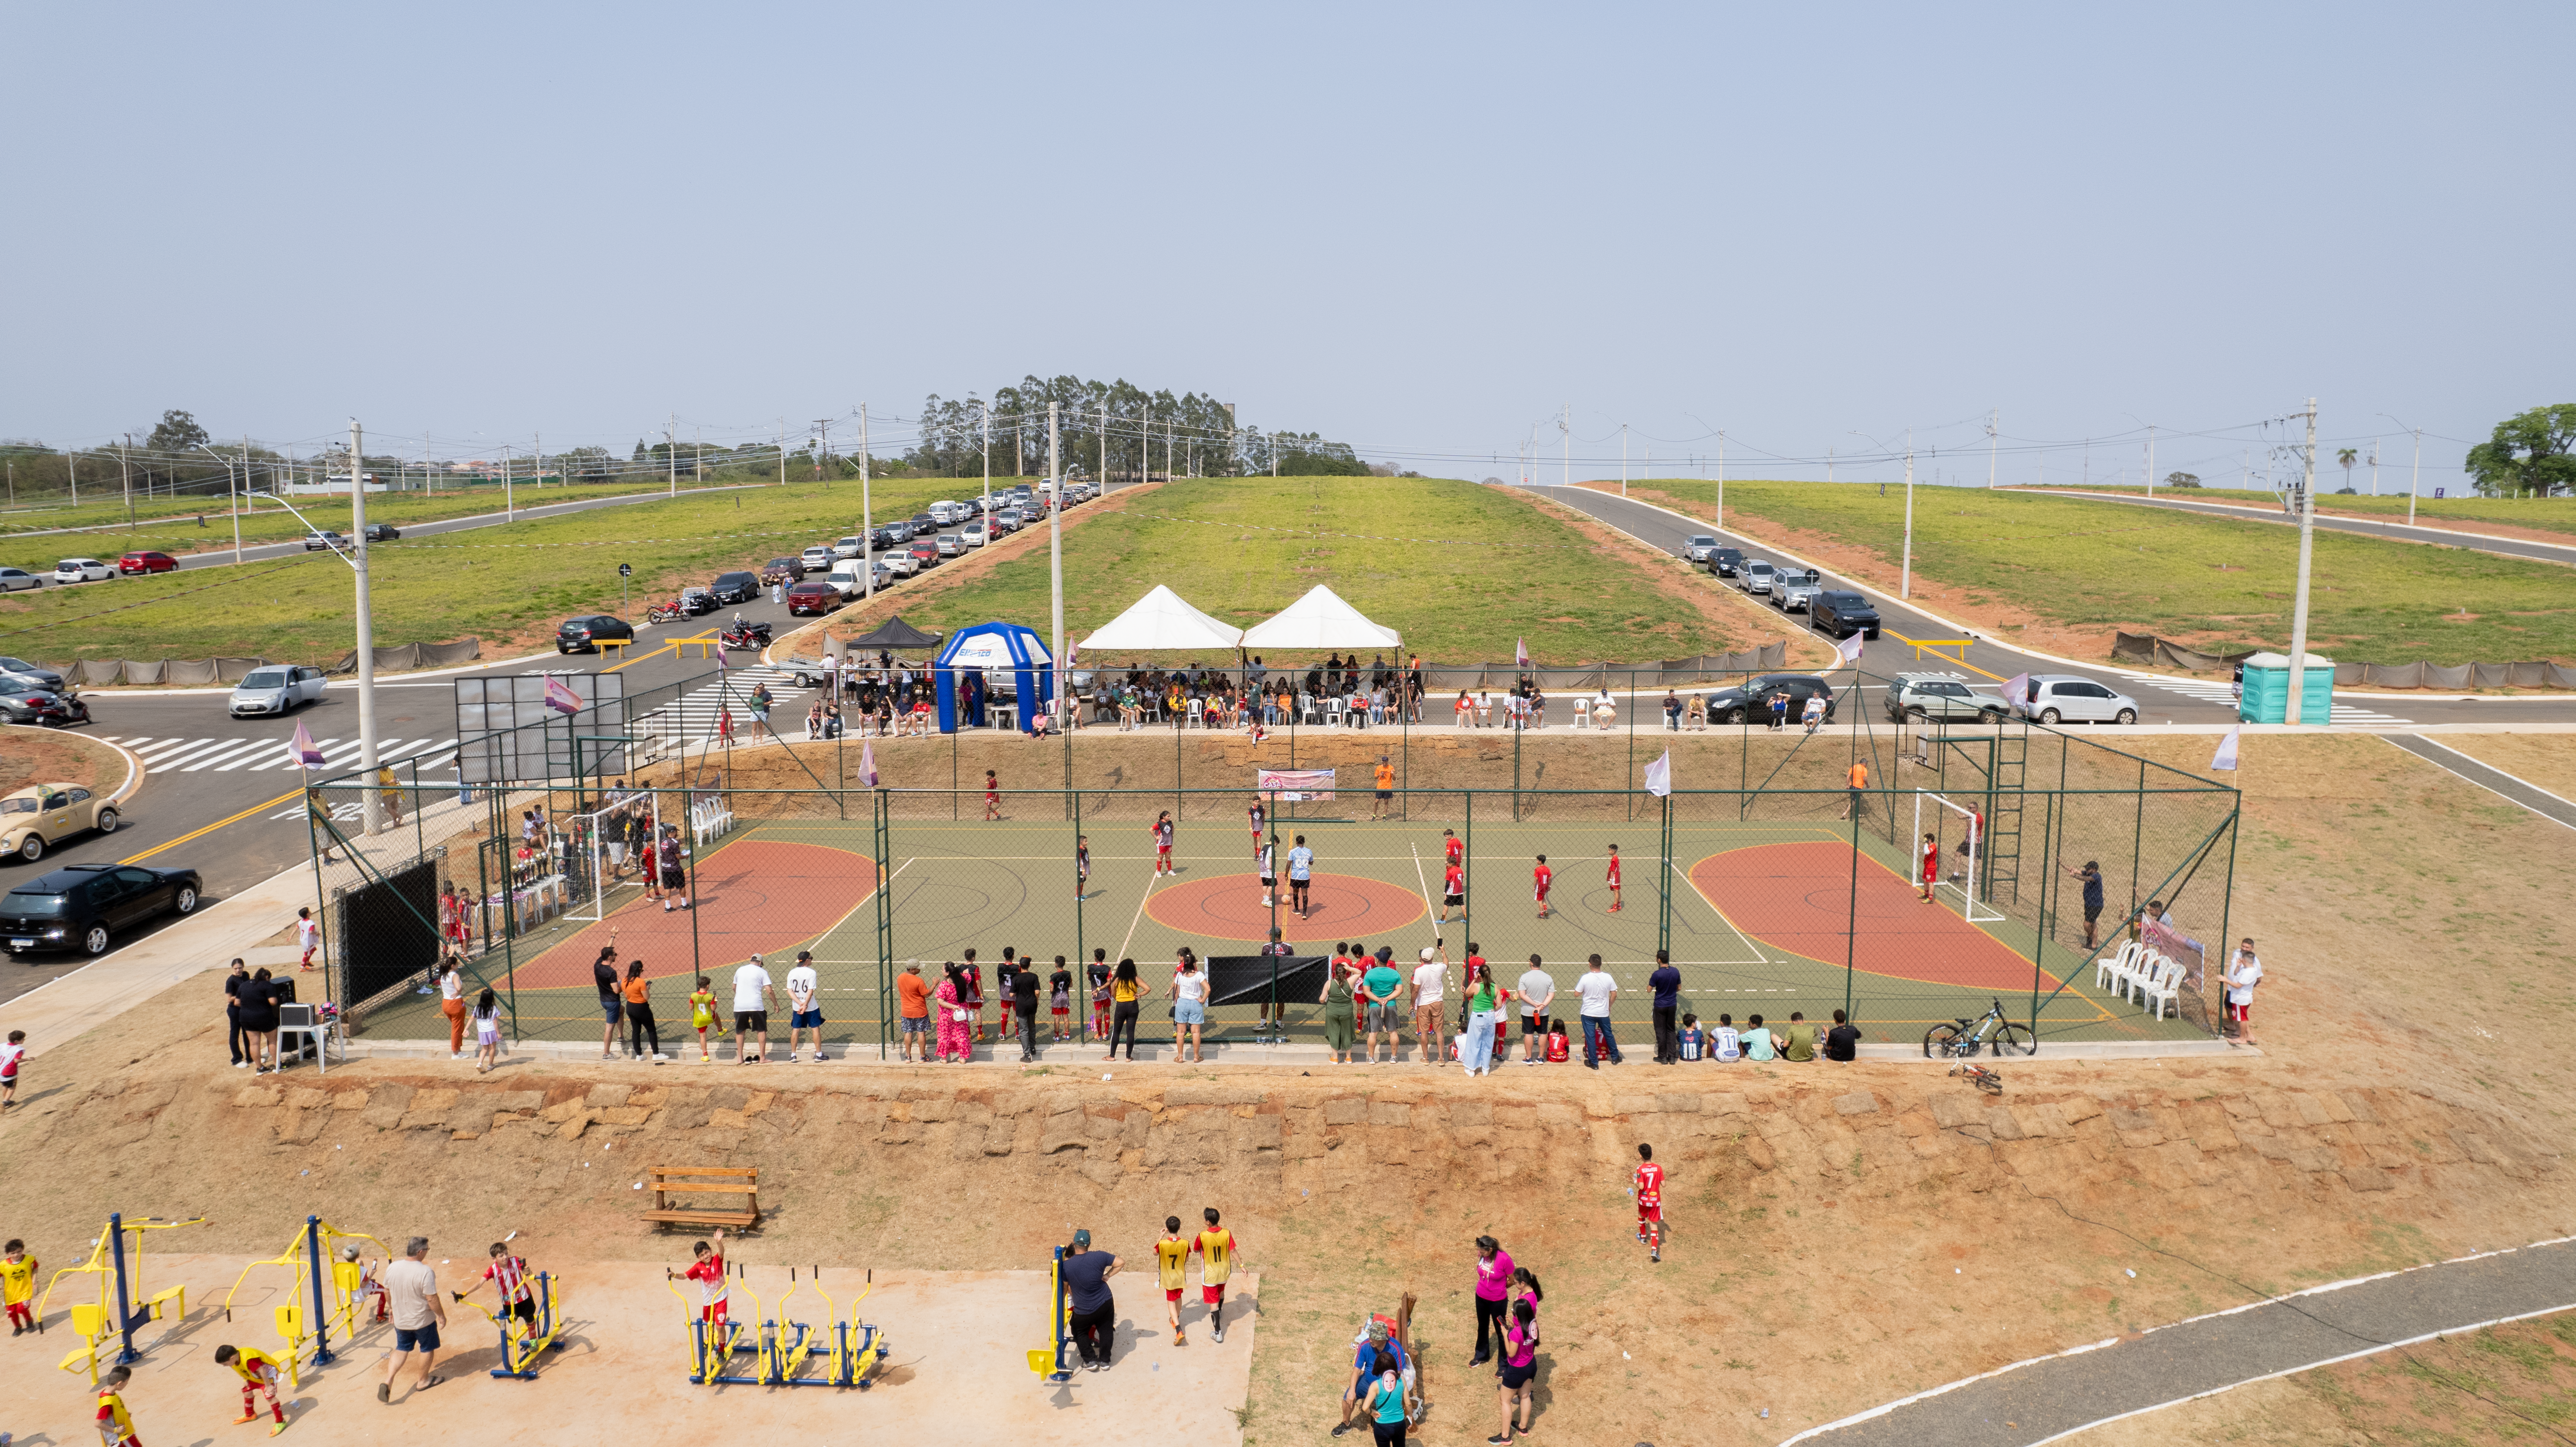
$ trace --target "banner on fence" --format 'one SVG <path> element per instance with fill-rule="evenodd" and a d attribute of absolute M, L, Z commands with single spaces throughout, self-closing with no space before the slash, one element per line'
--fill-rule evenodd
<path fill-rule="evenodd" d="M 1271 800 L 1289 802 L 1326 801 L 1334 800 L 1335 770 L 1290 770 L 1265 768 L 1257 770 L 1257 790 Z"/>

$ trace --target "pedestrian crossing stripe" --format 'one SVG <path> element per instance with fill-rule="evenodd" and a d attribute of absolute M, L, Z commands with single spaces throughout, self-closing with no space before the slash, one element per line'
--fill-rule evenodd
<path fill-rule="evenodd" d="M 261 770 L 297 768 L 290 754 L 291 740 L 263 739 L 166 739 L 101 736 L 102 741 L 120 745 L 136 753 L 148 768 L 164 772 L 192 772 L 207 768 L 223 771 L 246 768 Z M 376 751 L 380 763 L 401 763 L 407 767 L 416 759 L 424 770 L 452 762 L 458 739 L 381 740 Z M 327 773 L 351 768 L 362 749 L 358 740 L 320 740 L 325 760 L 315 771 Z"/>

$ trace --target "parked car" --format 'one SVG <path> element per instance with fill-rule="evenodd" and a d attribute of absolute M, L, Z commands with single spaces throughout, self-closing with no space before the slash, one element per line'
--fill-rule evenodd
<path fill-rule="evenodd" d="M 764 587 L 786 581 L 790 583 L 802 581 L 806 570 L 803 559 L 782 556 L 771 559 L 760 571 L 760 581 Z"/>
<path fill-rule="evenodd" d="M 398 527 L 382 523 L 371 523 L 363 529 L 364 540 L 370 543 L 386 542 L 400 539 L 402 535 Z"/>
<path fill-rule="evenodd" d="M 1738 572 L 1737 586 L 1749 595 L 1767 595 L 1770 591 L 1776 570 L 1767 560 L 1751 559 L 1742 564 Z"/>
<path fill-rule="evenodd" d="M 692 617 L 713 611 L 717 605 L 710 589 L 700 586 L 684 587 L 679 597 L 680 611 L 684 617 Z"/>
<path fill-rule="evenodd" d="M 1705 564 L 1720 545 L 1715 537 L 1707 535 L 1692 535 L 1686 540 L 1685 553 L 1688 560 L 1695 564 Z"/>
<path fill-rule="evenodd" d="M 123 864 L 81 864 L 62 867 L 20 884 L 0 898 L 0 938 L 5 938 L 13 956 L 40 951 L 74 949 L 93 956 L 106 953 L 113 936 L 165 913 L 190 914 L 197 906 L 202 886 L 197 870 L 161 869 Z"/>
<path fill-rule="evenodd" d="M 102 834 L 113 832 L 119 823 L 118 811 L 106 797 L 78 784 L 63 782 L 31 785 L 0 798 L 0 853 L 12 854 L 30 863 L 40 860 L 50 846 L 77 833 L 94 829 Z"/>
<path fill-rule="evenodd" d="M 711 581 L 708 590 L 716 605 L 732 605 L 753 601 L 760 593 L 760 579 L 750 571 L 732 571 L 720 574 Z"/>
<path fill-rule="evenodd" d="M 956 500 L 942 500 L 931 503 L 925 512 L 937 527 L 951 527 L 971 514 L 971 510 Z"/>
<path fill-rule="evenodd" d="M 924 570 L 936 567 L 945 557 L 954 554 L 945 554 L 935 541 L 917 541 L 908 550 Z"/>
<path fill-rule="evenodd" d="M 898 578 L 914 577 L 920 570 L 921 562 L 908 548 L 886 554 L 884 565 L 889 575 Z"/>
<path fill-rule="evenodd" d="M 2009 709 L 2002 697 L 1977 694 L 1961 675 L 1945 673 L 1900 673 L 1892 679 L 1885 695 L 1886 710 L 1891 721 L 1917 721 L 1972 720 L 1989 725 L 2004 722 Z"/>
<path fill-rule="evenodd" d="M 1733 578 L 1743 565 L 1744 556 L 1741 550 L 1733 547 L 1722 546 L 1712 549 L 1704 564 L 1713 575 L 1723 578 Z"/>
<path fill-rule="evenodd" d="M 935 538 L 934 545 L 939 556 L 943 558 L 962 557 L 967 550 L 967 545 L 961 533 L 942 533 Z"/>
<path fill-rule="evenodd" d="M 1710 721 L 1731 724 L 1768 721 L 1768 700 L 1776 690 L 1789 693 L 1788 719 L 1794 723 L 1800 719 L 1807 698 L 1820 695 L 1826 699 L 1825 722 L 1832 722 L 1839 706 L 1831 684 L 1819 676 L 1801 674 L 1773 673 L 1754 676 L 1743 685 L 1720 689 L 1710 695 L 1706 705 Z"/>
<path fill-rule="evenodd" d="M 2102 684 L 2078 675 L 2030 675 L 2026 691 L 2009 702 L 2014 714 L 2046 724 L 2081 722 L 2134 724 L 2141 713 L 2137 701 Z"/>
<path fill-rule="evenodd" d="M 33 679 L 41 686 L 50 690 L 61 691 L 65 681 L 62 674 L 34 663 L 16 657 L 0 656 L 0 671 Z"/>
<path fill-rule="evenodd" d="M 839 539 L 825 551 L 832 556 L 842 558 L 856 557 L 862 550 L 864 545 L 862 537 L 853 535 Z M 815 550 L 808 549 L 809 554 Z"/>
<path fill-rule="evenodd" d="M 925 513 L 920 513 L 912 516 L 909 520 L 914 538 L 925 537 L 935 533 L 942 524 Z"/>
<path fill-rule="evenodd" d="M 796 583 L 787 590 L 786 599 L 788 610 L 791 616 L 810 614 L 827 614 L 841 606 L 843 599 L 839 589 L 827 582 L 816 580 Z"/>
<path fill-rule="evenodd" d="M 1880 637 L 1881 618 L 1862 594 L 1853 591 L 1823 590 L 1809 601 L 1809 627 L 1837 638 L 1847 637 L 1856 632 L 1869 639 Z"/>
<path fill-rule="evenodd" d="M 631 624 L 612 615 L 582 615 L 569 618 L 559 625 L 556 640 L 559 654 L 594 653 L 601 651 L 599 644 L 602 639 L 632 641 L 636 635 Z"/>
<path fill-rule="evenodd" d="M 902 519 L 889 522 L 882 530 L 893 543 L 907 543 L 921 531 L 921 519 Z"/>
<path fill-rule="evenodd" d="M 178 566 L 177 560 L 164 552 L 152 551 L 137 551 L 123 554 L 115 568 L 120 575 L 132 576 L 174 571 Z"/>
<path fill-rule="evenodd" d="M 1028 525 L 1029 514 L 1022 505 L 1015 504 L 998 512 L 997 520 L 1006 531 L 1016 531 Z"/>
<path fill-rule="evenodd" d="M 347 539 L 336 531 L 324 530 L 308 530 L 303 539 L 304 550 L 311 551 L 327 548 L 337 551 L 345 551 L 349 545 Z"/>
<path fill-rule="evenodd" d="M 115 576 L 115 570 L 99 560 L 90 558 L 66 558 L 59 562 L 53 576 L 54 582 L 66 584 L 110 579 Z"/>
<path fill-rule="evenodd" d="M 1774 606 L 1784 613 L 1791 611 L 1808 611 L 1814 598 L 1822 591 L 1820 573 L 1813 568 L 1801 571 L 1775 570 L 1771 593 Z"/>
<path fill-rule="evenodd" d="M 0 567 L 0 592 L 39 589 L 45 584 L 42 577 L 14 567 Z"/>
<path fill-rule="evenodd" d="M 66 727 L 91 721 L 86 702 L 75 696 L 50 690 L 12 688 L 0 692 L 0 723 L 45 727 Z"/>
<path fill-rule="evenodd" d="M 965 547 L 970 549 L 985 546 L 990 540 L 991 532 L 986 523 L 979 521 L 968 523 L 960 530 L 958 536 Z"/>
<path fill-rule="evenodd" d="M 324 695 L 325 677 L 320 669 L 308 666 L 269 665 L 252 670 L 237 683 L 228 701 L 228 713 L 234 717 L 283 714 L 305 703 L 317 701 Z"/>

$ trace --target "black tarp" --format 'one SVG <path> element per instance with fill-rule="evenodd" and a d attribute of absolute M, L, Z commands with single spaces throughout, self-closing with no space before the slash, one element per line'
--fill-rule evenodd
<path fill-rule="evenodd" d="M 1205 961 L 1210 979 L 1210 1005 L 1267 1004 L 1273 1000 L 1273 969 L 1276 965 L 1276 1000 L 1283 1002 L 1306 1002 L 1321 998 L 1330 957 L 1320 956 L 1252 956 L 1210 957 Z"/>
<path fill-rule="evenodd" d="M 915 628 L 898 615 L 867 634 L 848 641 L 848 646 L 855 648 L 902 649 L 918 650 L 933 647 L 942 641 L 941 635 L 930 634 Z"/>

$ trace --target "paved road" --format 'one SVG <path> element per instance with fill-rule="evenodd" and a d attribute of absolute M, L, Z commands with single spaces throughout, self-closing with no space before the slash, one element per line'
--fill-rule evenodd
<path fill-rule="evenodd" d="M 1794 1437 L 1835 1447 L 1902 1444 L 1906 1447 L 2029 1447 L 2111 1418 L 2140 1412 L 2246 1382 L 2310 1368 L 2490 1322 L 2576 1308 L 2576 1245 L 2554 1243 L 2430 1266 L 2165 1327 L 2080 1355 L 2047 1358 L 1900 1405 L 1876 1417 Z"/>
<path fill-rule="evenodd" d="M 2318 513 L 2313 523 L 2316 529 L 2367 535 L 2418 543 L 2427 543 L 2566 564 L 2576 564 L 2576 540 L 2560 543 L 2469 534 L 2447 529 Z M 2296 524 L 2279 509 L 2164 497 L 2149 498 L 2070 490 L 2023 488 L 2013 491 L 2042 493 L 2059 497 L 2160 508 L 2287 526 Z"/>
<path fill-rule="evenodd" d="M 1959 658 L 1983 676 L 1969 681 L 1990 690 L 1996 682 L 2023 672 L 2069 673 L 2091 678 L 2140 701 L 2143 723 L 2208 723 L 2232 721 L 2236 713 L 2228 684 L 2107 665 L 2069 665 L 1980 638 L 1963 650 L 1943 649 L 1943 658 Z M 2576 720 L 2576 697 L 2395 698 L 2337 691 L 2332 721 L 2339 726 L 2384 730 L 2415 723 L 2550 721 Z M 1714 535 L 1752 556 L 1779 560 L 1786 555 L 1769 545 L 1701 523 L 1685 522 L 1659 507 L 1591 489 L 1541 485 L 1531 491 L 1588 514 L 1659 549 L 1681 557 L 1692 534 Z M 1862 669 L 1885 677 L 1904 670 L 1945 670 L 1952 665 L 1928 654 L 1919 659 L 1905 639 L 1949 639 L 1961 636 L 1949 626 L 1850 579 L 1825 570 L 1826 586 L 1868 592 L 1882 617 L 1883 635 L 1865 646 Z M 1868 701 L 1874 709 L 1882 705 L 1873 688 Z M 1783 624 L 1799 625 L 1798 615 L 1784 615 Z"/>
<path fill-rule="evenodd" d="M 2435 740 L 2409 734 L 2393 733 L 2381 735 L 2388 743 L 2431 762 L 2532 811 L 2571 828 L 2576 828 L 2576 804 L 2453 749 Z"/>

